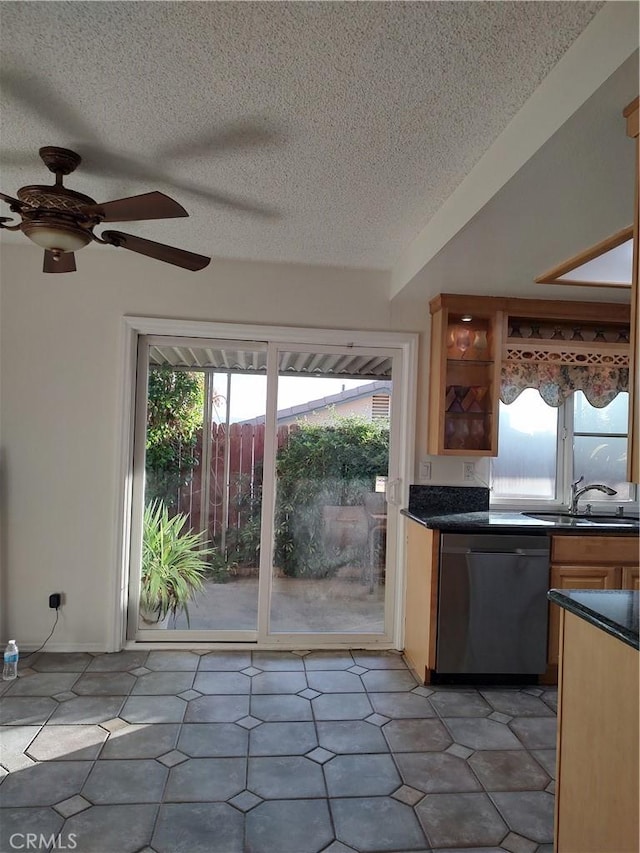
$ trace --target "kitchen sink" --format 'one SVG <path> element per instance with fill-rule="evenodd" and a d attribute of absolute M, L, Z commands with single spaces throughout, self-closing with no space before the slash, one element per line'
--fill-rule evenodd
<path fill-rule="evenodd" d="M 611 515 L 593 514 L 583 514 L 573 515 L 567 512 L 546 512 L 543 511 L 535 513 L 522 513 L 527 517 L 550 522 L 560 525 L 573 526 L 584 526 L 599 525 L 633 527 L 638 527 L 640 523 L 638 519 L 630 516 L 624 517 Z"/>

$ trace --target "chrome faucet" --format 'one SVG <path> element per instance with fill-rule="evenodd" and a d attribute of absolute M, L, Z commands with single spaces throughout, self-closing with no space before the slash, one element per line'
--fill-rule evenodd
<path fill-rule="evenodd" d="M 570 513 L 574 515 L 578 514 L 578 501 L 582 495 L 591 490 L 597 490 L 611 496 L 617 494 L 617 491 L 603 484 L 588 484 L 579 489 L 578 487 L 584 480 L 584 476 L 582 476 L 571 485 L 571 494 Z"/>

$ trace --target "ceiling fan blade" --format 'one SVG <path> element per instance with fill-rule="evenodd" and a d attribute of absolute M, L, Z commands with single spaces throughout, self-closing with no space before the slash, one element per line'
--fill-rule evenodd
<path fill-rule="evenodd" d="M 241 197 L 225 193 L 204 189 L 193 184 L 179 181 L 169 178 L 165 178 L 166 183 L 180 191 L 228 209 L 257 216 L 269 220 L 276 220 L 281 218 L 281 213 L 276 209 L 260 203 L 246 200 Z"/>
<path fill-rule="evenodd" d="M 12 208 L 14 207 L 18 209 L 22 209 L 29 206 L 19 200 L 0 192 L 0 198 L 10 204 Z"/>
<path fill-rule="evenodd" d="M 161 192 L 155 191 L 148 193 L 99 204 L 85 206 L 82 212 L 99 215 L 104 222 L 119 222 L 182 217 L 188 216 L 187 212 L 180 204 Z"/>
<path fill-rule="evenodd" d="M 201 270 L 210 263 L 210 258 L 132 235 L 117 231 L 106 231 L 101 234 L 101 239 L 112 245 L 128 249 L 153 258 L 193 271 Z"/>
<path fill-rule="evenodd" d="M 76 271 L 75 258 L 73 252 L 65 252 L 56 257 L 51 251 L 45 250 L 44 254 L 43 273 L 64 273 Z"/>
<path fill-rule="evenodd" d="M 219 206 L 269 219 L 279 219 L 281 214 L 276 209 L 229 194 L 206 189 L 198 185 L 176 179 L 156 168 L 152 168 L 145 162 L 89 144 L 83 144 L 77 147 L 83 159 L 82 167 L 85 174 L 92 174 L 100 176 L 127 178 L 166 186 L 185 194 L 201 199 Z"/>

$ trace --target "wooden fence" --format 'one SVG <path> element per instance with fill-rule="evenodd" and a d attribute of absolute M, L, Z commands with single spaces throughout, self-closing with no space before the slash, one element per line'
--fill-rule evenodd
<path fill-rule="evenodd" d="M 233 534 L 259 521 L 262 490 L 265 434 L 265 424 L 231 424 L 227 430 L 227 425 L 213 423 L 211 429 L 211 443 L 208 522 L 206 526 L 208 538 L 219 543 L 223 533 L 233 538 Z M 202 484 L 203 476 L 202 462 L 203 454 L 201 430 L 197 440 L 195 455 L 201 464 L 194 468 L 189 482 L 180 489 L 178 505 L 181 512 L 188 514 L 190 526 L 195 530 L 201 529 Z M 287 445 L 291 433 L 299 429 L 296 424 L 277 427 L 277 444 L 278 450 Z M 228 453 L 228 481 L 225 475 L 225 458 Z M 225 503 L 225 490 L 228 490 L 228 499 Z"/>

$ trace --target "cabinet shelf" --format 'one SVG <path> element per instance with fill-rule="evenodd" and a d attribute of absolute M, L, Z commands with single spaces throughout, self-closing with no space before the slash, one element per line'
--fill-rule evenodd
<path fill-rule="evenodd" d="M 478 419 L 487 419 L 492 417 L 492 412 L 487 411 L 475 412 L 477 411 L 469 412 L 463 412 L 446 410 L 445 415 L 446 418 Z"/>

